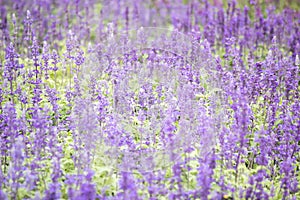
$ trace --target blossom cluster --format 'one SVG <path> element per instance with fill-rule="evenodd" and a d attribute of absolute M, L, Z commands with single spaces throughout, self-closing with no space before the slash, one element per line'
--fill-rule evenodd
<path fill-rule="evenodd" d="M 232 0 L 225 3 L 221 1 L 167 0 L 98 0 L 57 1 L 53 0 L 23 0 L 13 1 L 0 1 L 0 187 L 0 199 L 69 199 L 73 200 L 90 199 L 221 199 L 300 199 L 300 3 L 280 1 L 268 4 L 253 0 L 247 2 Z"/>

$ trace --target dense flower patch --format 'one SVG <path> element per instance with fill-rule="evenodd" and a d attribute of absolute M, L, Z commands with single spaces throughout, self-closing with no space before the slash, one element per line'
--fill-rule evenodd
<path fill-rule="evenodd" d="M 137 0 L 111 1 L 79 0 L 75 1 L 33 0 L 0 1 L 0 156 L 0 199 L 177 199 L 300 199 L 300 72 L 300 5 L 296 1 L 271 3 L 232 1 L 227 3 L 204 1 L 170 1 L 162 0 L 148 1 Z"/>

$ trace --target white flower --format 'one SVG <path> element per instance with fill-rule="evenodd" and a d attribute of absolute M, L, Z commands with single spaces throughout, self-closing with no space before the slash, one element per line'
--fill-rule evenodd
<path fill-rule="evenodd" d="M 298 66 L 300 65 L 300 62 L 299 55 L 296 55 L 295 61 L 295 65 Z"/>

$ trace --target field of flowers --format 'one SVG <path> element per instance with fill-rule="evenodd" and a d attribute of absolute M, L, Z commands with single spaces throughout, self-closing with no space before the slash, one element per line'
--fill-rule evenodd
<path fill-rule="evenodd" d="M 60 199 L 83 200 L 130 200 L 143 199 L 156 200 L 217 199 L 300 199 L 300 2 L 296 0 L 283 1 L 237 0 L 224 1 L 218 0 L 21 0 L 0 0 L 0 200 L 12 199 L 53 200 Z"/>

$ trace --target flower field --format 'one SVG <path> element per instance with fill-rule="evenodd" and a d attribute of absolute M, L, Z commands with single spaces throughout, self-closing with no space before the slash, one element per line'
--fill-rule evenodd
<path fill-rule="evenodd" d="M 264 199 L 300 199 L 300 1 L 290 1 L 233 0 L 80 0 L 0 0 L 0 200 L 38 199 L 49 200 L 63 199 L 78 200 L 149 200 Z"/>

